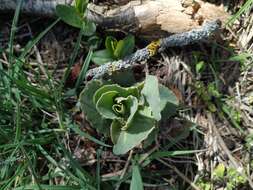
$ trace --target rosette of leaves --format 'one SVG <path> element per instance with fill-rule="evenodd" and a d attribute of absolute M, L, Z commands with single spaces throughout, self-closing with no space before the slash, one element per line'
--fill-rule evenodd
<path fill-rule="evenodd" d="M 92 60 L 95 64 L 99 65 L 102 65 L 108 62 L 110 62 L 116 60 L 122 59 L 127 56 L 133 53 L 134 52 L 135 40 L 134 36 L 132 35 L 128 35 L 123 39 L 118 41 L 117 39 L 111 36 L 107 36 L 105 42 L 105 49 L 96 51 L 93 54 Z"/>
<path fill-rule="evenodd" d="M 81 107 L 87 119 L 98 132 L 110 137 L 114 145 L 113 150 L 114 154 L 124 154 L 133 148 L 139 145 L 139 144 L 150 136 L 153 136 L 152 132 L 156 131 L 158 124 L 162 117 L 166 119 L 175 113 L 178 102 L 173 92 L 164 86 L 159 84 L 157 78 L 154 76 L 148 75 L 144 82 L 125 88 L 115 84 L 103 84 L 103 82 L 99 80 L 94 80 L 88 83 L 86 87 L 80 95 L 80 99 Z"/>

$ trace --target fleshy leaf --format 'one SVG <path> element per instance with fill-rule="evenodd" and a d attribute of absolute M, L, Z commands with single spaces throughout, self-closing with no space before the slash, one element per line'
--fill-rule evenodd
<path fill-rule="evenodd" d="M 113 61 L 113 55 L 106 49 L 102 50 L 99 50 L 94 52 L 92 57 L 92 61 L 96 64 L 98 65 L 102 65 L 108 62 Z"/>
<path fill-rule="evenodd" d="M 139 109 L 139 114 L 149 118 L 153 118 L 152 111 L 150 107 L 146 106 L 144 106 L 140 111 Z"/>
<path fill-rule="evenodd" d="M 160 105 L 161 103 L 159 91 L 159 85 L 158 80 L 155 76 L 147 75 L 145 81 L 144 86 L 141 93 L 145 96 L 146 100 L 148 103 L 152 111 L 154 119 L 155 118 L 158 122 L 161 118 L 161 116 L 160 111 L 161 113 Z"/>
<path fill-rule="evenodd" d="M 128 128 L 128 130 L 121 130 L 116 143 L 113 148 L 113 150 L 114 154 L 118 155 L 127 153 L 130 150 L 141 143 L 144 140 L 144 138 L 145 140 L 155 127 L 155 120 L 150 118 L 148 118 L 142 115 L 137 112 L 134 117 L 130 125 L 134 125 Z"/>
<path fill-rule="evenodd" d="M 96 108 L 100 114 L 104 117 L 108 119 L 114 119 L 118 118 L 118 117 L 114 111 L 113 112 L 113 108 L 112 110 L 114 103 L 115 105 L 114 99 L 118 94 L 118 92 L 116 91 L 110 91 L 103 93 L 98 100 L 96 104 Z"/>
<path fill-rule="evenodd" d="M 68 5 L 57 5 L 56 8 L 56 12 L 57 16 L 58 16 L 66 23 L 74 27 L 81 28 L 83 23 L 83 19 L 82 18 L 79 14 L 75 7 Z"/>
<path fill-rule="evenodd" d="M 135 87 L 124 88 L 118 85 L 114 84 L 110 85 L 105 85 L 99 89 L 98 89 L 94 95 L 93 100 L 94 103 L 96 104 L 96 103 L 103 93 L 110 91 L 116 91 L 120 94 L 117 96 L 122 97 L 126 97 L 130 95 L 132 95 L 136 97 L 140 96 L 139 95 L 138 89 Z"/>
<path fill-rule="evenodd" d="M 84 14 L 88 4 L 88 0 L 75 0 L 75 5 L 76 9 L 81 16 L 83 16 L 83 14 Z"/>
<path fill-rule="evenodd" d="M 88 121 L 91 123 L 92 127 L 96 128 L 99 132 L 106 134 L 104 135 L 109 135 L 110 131 L 110 125 L 111 121 L 103 118 L 102 117 L 98 112 L 96 109 L 96 107 L 92 100 L 94 93 L 103 85 L 101 81 L 95 80 L 91 80 L 93 81 L 88 82 L 84 90 L 81 92 L 79 101 L 81 104 L 81 108 Z"/>
<path fill-rule="evenodd" d="M 135 39 L 133 35 L 130 35 L 124 38 L 124 39 L 119 41 L 117 44 L 117 46 L 114 52 L 114 56 L 119 59 L 121 59 L 128 55 L 131 55 L 129 54 L 133 53 L 135 43 Z"/>
<path fill-rule="evenodd" d="M 159 89 L 160 97 L 161 100 L 160 107 L 162 115 L 162 117 L 166 119 L 170 117 L 171 116 L 176 113 L 176 111 L 178 104 L 179 103 L 177 98 L 176 97 L 173 92 L 166 87 L 162 85 L 159 85 Z"/>
<path fill-rule="evenodd" d="M 119 114 L 120 115 L 125 115 L 126 111 L 126 108 L 124 104 L 122 103 L 118 103 L 120 104 L 114 104 L 112 107 L 113 111 Z"/>
<path fill-rule="evenodd" d="M 108 51 L 110 51 L 111 54 L 113 54 L 116 48 L 117 44 L 117 40 L 113 37 L 111 36 L 107 36 L 105 42 L 105 46 Z"/>
<path fill-rule="evenodd" d="M 96 29 L 96 27 L 95 23 L 88 20 L 85 20 L 83 23 L 82 27 L 83 31 L 83 34 L 86 36 L 91 36 L 95 33 Z"/>
<path fill-rule="evenodd" d="M 131 96 L 128 96 L 126 100 L 124 102 L 125 106 L 126 104 L 127 110 L 131 111 L 130 112 L 129 115 L 127 119 L 126 125 L 123 128 L 122 126 L 122 130 L 127 130 L 131 123 L 136 112 L 137 112 L 138 106 L 138 101 L 136 97 L 129 95 Z"/>
<path fill-rule="evenodd" d="M 120 122 L 119 122 L 116 120 L 114 120 L 111 124 L 110 133 L 112 142 L 114 143 L 112 144 L 116 144 L 121 131 L 121 126 Z"/>

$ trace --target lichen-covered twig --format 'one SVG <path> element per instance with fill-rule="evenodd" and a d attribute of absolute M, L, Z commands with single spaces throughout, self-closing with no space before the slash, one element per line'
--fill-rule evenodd
<path fill-rule="evenodd" d="M 220 22 L 218 21 L 214 21 L 210 22 L 204 23 L 202 27 L 198 29 L 194 29 L 188 32 L 172 35 L 166 38 L 163 38 L 159 40 L 150 43 L 149 45 L 142 49 L 138 50 L 133 54 L 129 56 L 128 56 L 122 60 L 110 62 L 90 70 L 87 73 L 87 80 L 100 78 L 104 76 L 105 75 L 110 75 L 114 72 L 119 71 L 130 68 L 137 63 L 148 59 L 153 56 L 158 52 L 164 51 L 166 48 L 178 46 L 183 46 L 198 42 L 200 42 L 208 39 L 214 32 L 218 30 L 220 26 Z"/>

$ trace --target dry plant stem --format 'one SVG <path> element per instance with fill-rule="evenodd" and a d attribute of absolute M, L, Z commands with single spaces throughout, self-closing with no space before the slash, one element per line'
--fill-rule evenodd
<path fill-rule="evenodd" d="M 230 151 L 223 140 L 216 126 L 215 125 L 212 114 L 210 114 L 212 113 L 208 114 L 209 121 L 210 121 L 214 131 L 218 138 L 218 141 L 222 149 L 226 154 L 231 162 L 234 168 L 237 169 L 238 172 L 241 173 L 243 172 L 243 166 L 242 168 L 241 163 L 236 160 L 230 152 Z M 251 179 L 248 175 L 245 174 L 251 188 L 253 189 L 253 183 Z"/>
<path fill-rule="evenodd" d="M 233 165 L 234 168 L 238 169 L 242 169 L 242 168 L 235 159 L 230 152 L 222 138 L 218 130 L 215 125 L 213 118 L 214 117 L 210 114 L 208 114 L 208 118 L 211 123 L 210 123 L 215 133 L 218 138 L 218 142 L 223 150 L 227 155 L 229 159 Z"/>
<path fill-rule="evenodd" d="M 224 11 L 223 6 L 218 6 L 201 0 L 197 0 L 186 3 L 181 0 L 134 0 L 125 5 L 114 8 L 106 6 L 98 6 L 91 3 L 89 4 L 87 14 L 87 19 L 93 21 L 101 27 L 113 29 L 119 29 L 137 31 L 145 34 L 157 36 L 164 32 L 169 33 L 181 33 L 199 27 L 202 23 L 202 21 L 207 21 L 219 19 L 224 22 L 229 15 Z M 73 0 L 23 0 L 23 5 L 20 10 L 29 14 L 41 15 L 49 17 L 55 16 L 55 7 L 59 4 L 73 4 Z M 15 10 L 18 0 L 0 0 L 0 11 L 5 11 Z"/>
<path fill-rule="evenodd" d="M 132 158 L 133 152 L 133 151 L 132 149 L 129 153 L 129 155 L 126 163 L 124 167 L 120 176 L 120 179 L 124 179 L 123 178 L 127 170 L 129 165 Z M 115 189 L 115 190 L 119 190 L 120 186 L 120 184 L 118 184 Z"/>
<path fill-rule="evenodd" d="M 194 189 L 197 190 L 202 190 L 200 189 L 188 178 L 182 173 L 174 166 L 169 165 L 169 164 L 162 160 L 158 158 L 157 160 L 174 171 L 176 173 Z"/>
<path fill-rule="evenodd" d="M 127 57 L 122 60 L 117 61 L 109 62 L 96 68 L 92 69 L 87 72 L 87 79 L 91 79 L 91 78 L 95 79 L 100 78 L 107 74 L 108 75 L 112 74 L 114 72 L 121 71 L 132 67 L 138 62 L 144 61 L 155 55 L 157 52 L 161 52 L 170 47 L 174 47 L 178 46 L 179 47 L 191 44 L 198 42 L 203 42 L 203 41 L 208 39 L 213 33 L 219 29 L 220 25 L 219 26 L 219 21 L 211 21 L 213 22 L 208 22 L 204 24 L 201 28 L 192 30 L 184 33 L 172 35 L 166 38 L 163 38 L 157 41 L 154 41 L 144 48 L 136 51 L 135 53 Z"/>
<path fill-rule="evenodd" d="M 154 152 L 157 150 L 158 150 L 159 147 L 157 145 L 154 147 L 146 153 L 145 153 L 141 159 L 139 160 L 138 164 L 139 164 L 141 165 L 145 160 L 147 158 Z M 122 175 L 124 169 L 111 173 L 102 175 L 102 181 L 107 181 L 104 179 L 108 178 Z"/>

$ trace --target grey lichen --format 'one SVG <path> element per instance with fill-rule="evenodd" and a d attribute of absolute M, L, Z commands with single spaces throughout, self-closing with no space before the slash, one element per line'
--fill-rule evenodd
<path fill-rule="evenodd" d="M 195 43 L 200 42 L 209 38 L 213 33 L 219 29 L 220 25 L 221 24 L 219 20 L 215 20 L 217 21 L 213 21 L 204 23 L 202 27 L 197 29 L 194 29 L 188 32 L 173 35 L 166 38 L 161 39 L 161 44 L 159 50 L 160 52 L 167 48 L 171 47 L 182 46 L 183 46 Z"/>

